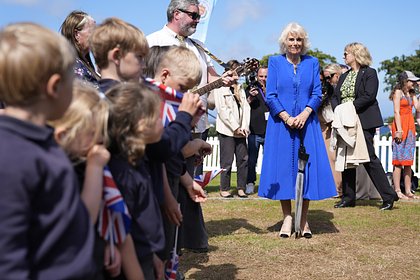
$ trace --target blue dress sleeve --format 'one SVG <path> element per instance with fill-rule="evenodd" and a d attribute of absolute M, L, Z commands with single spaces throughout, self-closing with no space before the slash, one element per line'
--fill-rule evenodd
<path fill-rule="evenodd" d="M 277 116 L 281 112 L 285 110 L 278 97 L 277 82 L 277 78 L 279 74 L 278 61 L 279 60 L 274 57 L 270 57 L 269 59 L 268 66 L 268 75 L 266 85 L 267 85 L 266 92 L 267 92 L 266 99 L 266 103 L 268 107 L 273 118 Z"/>
<path fill-rule="evenodd" d="M 319 63 L 318 59 L 314 58 L 313 69 L 313 89 L 308 102 L 307 106 L 311 108 L 316 112 L 318 109 L 321 103 L 322 99 L 322 88 L 320 80 L 320 70 Z"/>

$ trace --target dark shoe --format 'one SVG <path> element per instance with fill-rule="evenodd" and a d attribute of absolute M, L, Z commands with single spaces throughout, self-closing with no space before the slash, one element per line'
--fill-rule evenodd
<path fill-rule="evenodd" d="M 248 195 L 243 191 L 245 190 L 239 189 L 238 192 L 238 197 L 243 198 L 248 198 Z"/>
<path fill-rule="evenodd" d="M 393 208 L 393 202 L 384 202 L 380 208 L 380 210 L 392 210 Z"/>
<path fill-rule="evenodd" d="M 342 208 L 351 207 L 355 207 L 355 202 L 353 201 L 342 201 L 334 205 L 334 208 Z"/>
<path fill-rule="evenodd" d="M 202 248 L 188 248 L 187 250 L 191 251 L 189 252 L 198 253 L 206 253 L 208 252 L 208 248 L 206 247 Z"/>
<path fill-rule="evenodd" d="M 232 198 L 233 196 L 232 194 L 227 191 L 221 191 L 220 194 L 221 197 L 224 198 Z"/>

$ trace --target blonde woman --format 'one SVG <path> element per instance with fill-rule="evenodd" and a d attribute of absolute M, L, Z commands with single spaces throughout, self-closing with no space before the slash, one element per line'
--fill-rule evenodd
<path fill-rule="evenodd" d="M 370 67 L 372 60 L 369 50 L 361 43 L 355 42 L 347 45 L 344 49 L 344 60 L 347 65 L 350 66 L 350 70 L 340 76 L 339 80 L 332 97 L 331 102 L 333 108 L 342 103 L 348 102 L 352 102 L 354 106 L 361 123 L 369 155 L 370 161 L 363 164 L 373 183 L 377 189 L 383 201 L 380 210 L 392 210 L 394 201 L 398 200 L 398 196 L 389 184 L 383 168 L 379 159 L 375 154 L 375 150 L 373 144 L 373 138 L 377 128 L 383 126 L 383 121 L 378 102 L 376 98 L 378 90 L 379 82 L 376 70 Z M 333 207 L 337 208 L 354 207 L 356 198 L 356 168 L 345 169 L 342 173 L 342 178 L 343 196 L 340 202 Z"/>

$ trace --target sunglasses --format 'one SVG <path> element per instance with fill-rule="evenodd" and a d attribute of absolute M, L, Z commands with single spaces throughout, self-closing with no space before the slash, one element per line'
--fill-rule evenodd
<path fill-rule="evenodd" d="M 344 54 L 344 57 L 348 57 L 346 56 L 349 55 L 349 53 L 348 52 L 344 52 L 343 56 Z"/>
<path fill-rule="evenodd" d="M 192 20 L 200 20 L 201 16 L 199 13 L 187 11 L 186 10 L 178 9 L 180 11 L 186 14 L 191 17 Z"/>
<path fill-rule="evenodd" d="M 326 75 L 325 80 L 327 80 L 327 81 L 332 79 L 336 73 L 332 73 L 332 74 L 329 75 L 331 76 L 327 76 Z"/>

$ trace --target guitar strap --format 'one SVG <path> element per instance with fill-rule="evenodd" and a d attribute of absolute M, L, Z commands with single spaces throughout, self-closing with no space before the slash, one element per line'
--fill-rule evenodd
<path fill-rule="evenodd" d="M 206 53 L 208 55 L 215 61 L 225 69 L 229 68 L 228 67 L 228 65 L 218 58 L 207 49 L 202 46 L 199 44 L 194 40 L 190 38 L 191 42 L 199 49 Z"/>

